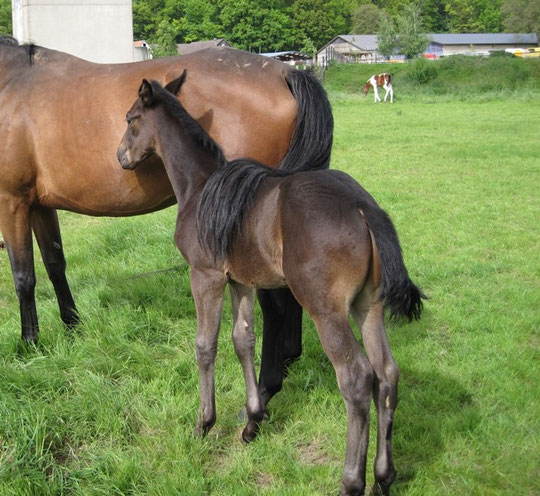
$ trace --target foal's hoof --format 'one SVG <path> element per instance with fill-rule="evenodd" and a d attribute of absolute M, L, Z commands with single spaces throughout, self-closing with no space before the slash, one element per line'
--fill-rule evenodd
<path fill-rule="evenodd" d="M 242 439 L 245 444 L 252 442 L 256 437 L 259 431 L 259 423 L 253 422 L 255 421 L 250 421 L 244 429 L 242 433 Z"/>
<path fill-rule="evenodd" d="M 376 475 L 376 480 L 370 495 L 374 496 L 390 496 L 390 488 L 395 479 L 397 474 L 396 470 L 392 467 L 390 467 L 385 476 L 381 477 L 381 475 Z"/>
<path fill-rule="evenodd" d="M 363 496 L 365 489 L 365 484 L 359 482 L 354 484 L 350 483 L 347 484 L 343 483 L 342 484 L 340 492 L 340 496 Z"/>

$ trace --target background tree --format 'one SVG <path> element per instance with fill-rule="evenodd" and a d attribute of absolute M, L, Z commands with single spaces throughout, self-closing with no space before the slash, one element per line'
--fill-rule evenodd
<path fill-rule="evenodd" d="M 7 34 L 12 35 L 12 21 L 11 4 L 11 0 L 0 0 L 0 34 Z"/>
<path fill-rule="evenodd" d="M 400 54 L 405 55 L 407 59 L 413 58 L 422 53 L 429 46 L 429 41 L 422 27 L 422 18 L 420 8 L 414 4 L 410 4 L 404 8 L 403 14 L 398 17 L 397 24 L 397 45 Z"/>
<path fill-rule="evenodd" d="M 386 13 L 381 16 L 380 28 L 378 34 L 378 52 L 385 57 L 388 58 L 396 53 L 398 46 L 397 33 L 395 24 L 393 19 Z"/>
<path fill-rule="evenodd" d="M 180 24 L 178 20 L 169 21 L 165 19 L 159 23 L 155 35 L 148 40 L 152 48 L 152 54 L 155 58 L 172 55 L 176 55 L 178 51 L 176 39 L 180 28 Z"/>
<path fill-rule="evenodd" d="M 295 37 L 292 28 L 292 21 L 285 8 L 278 0 L 270 0 L 262 4 L 257 0 L 218 0 L 219 13 L 218 17 L 223 36 L 237 48 L 255 51 L 274 51 L 290 47 L 294 42 Z"/>
<path fill-rule="evenodd" d="M 506 32 L 521 33 L 526 33 L 531 32 L 536 33 L 540 33 L 540 2 L 537 0 L 503 0 L 501 9 L 503 18 L 503 25 Z"/>
<path fill-rule="evenodd" d="M 445 10 L 448 16 L 448 22 L 450 30 L 457 33 L 465 33 L 492 32 L 494 33 L 501 32 L 502 28 L 501 0 L 447 0 Z"/>
<path fill-rule="evenodd" d="M 315 45 L 319 48 L 340 34 L 350 33 L 352 25 L 352 12 L 354 3 L 349 0 L 296 0 L 292 6 L 292 13 L 295 27 L 297 32 L 296 45 L 301 45 L 302 41 L 307 38 L 311 39 Z"/>
<path fill-rule="evenodd" d="M 445 8 L 447 0 L 420 0 L 417 4 L 420 8 L 422 13 L 422 21 L 426 32 L 435 33 L 443 33 L 448 31 L 448 15 Z"/>
<path fill-rule="evenodd" d="M 209 0 L 185 0 L 184 9 L 184 15 L 180 21 L 180 34 L 183 42 L 189 43 L 190 42 L 221 37 L 221 28 L 218 22 L 217 15 L 217 6 Z"/>
<path fill-rule="evenodd" d="M 372 3 L 368 3 L 360 6 L 353 11 L 352 20 L 352 28 L 351 33 L 356 34 L 369 34 L 378 33 L 381 21 L 382 9 L 381 9 Z"/>

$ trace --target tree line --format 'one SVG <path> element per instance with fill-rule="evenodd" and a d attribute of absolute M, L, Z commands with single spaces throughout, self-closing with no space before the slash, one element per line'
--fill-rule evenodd
<path fill-rule="evenodd" d="M 224 38 L 234 46 L 241 49 L 262 52 L 296 49 L 312 53 L 339 34 L 380 34 L 392 41 L 394 49 L 402 47 L 407 34 L 407 29 L 420 32 L 449 32 L 460 33 L 491 32 L 540 32 L 540 2 L 536 0 L 133 0 L 134 38 L 146 40 L 157 47 L 157 56 L 176 52 L 176 44 L 215 38 Z M 0 33 L 11 33 L 11 0 L 0 0 Z M 410 22 L 417 23 L 411 28 Z"/>

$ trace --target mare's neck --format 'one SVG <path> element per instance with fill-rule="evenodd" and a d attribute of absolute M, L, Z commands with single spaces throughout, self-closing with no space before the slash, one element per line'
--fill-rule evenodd
<path fill-rule="evenodd" d="M 179 213 L 191 205 L 196 205 L 198 198 L 211 174 L 216 170 L 220 162 L 214 151 L 206 149 L 195 136 L 189 133 L 181 123 L 173 119 L 162 111 L 162 119 L 166 121 L 166 125 L 161 125 L 157 133 L 157 151 L 162 159 L 178 203 Z"/>

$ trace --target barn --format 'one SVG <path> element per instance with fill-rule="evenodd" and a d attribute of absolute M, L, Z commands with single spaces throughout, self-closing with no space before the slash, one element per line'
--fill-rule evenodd
<path fill-rule="evenodd" d="M 425 52 L 426 55 L 445 56 L 457 54 L 485 55 L 492 51 L 533 47 L 538 46 L 538 35 L 534 33 L 490 33 L 444 34 L 428 33 L 427 37 L 431 41 Z M 378 42 L 377 35 L 339 35 L 321 48 L 316 55 L 318 65 L 326 66 L 330 61 L 349 63 L 368 63 L 379 62 L 385 59 L 377 52 Z"/>

